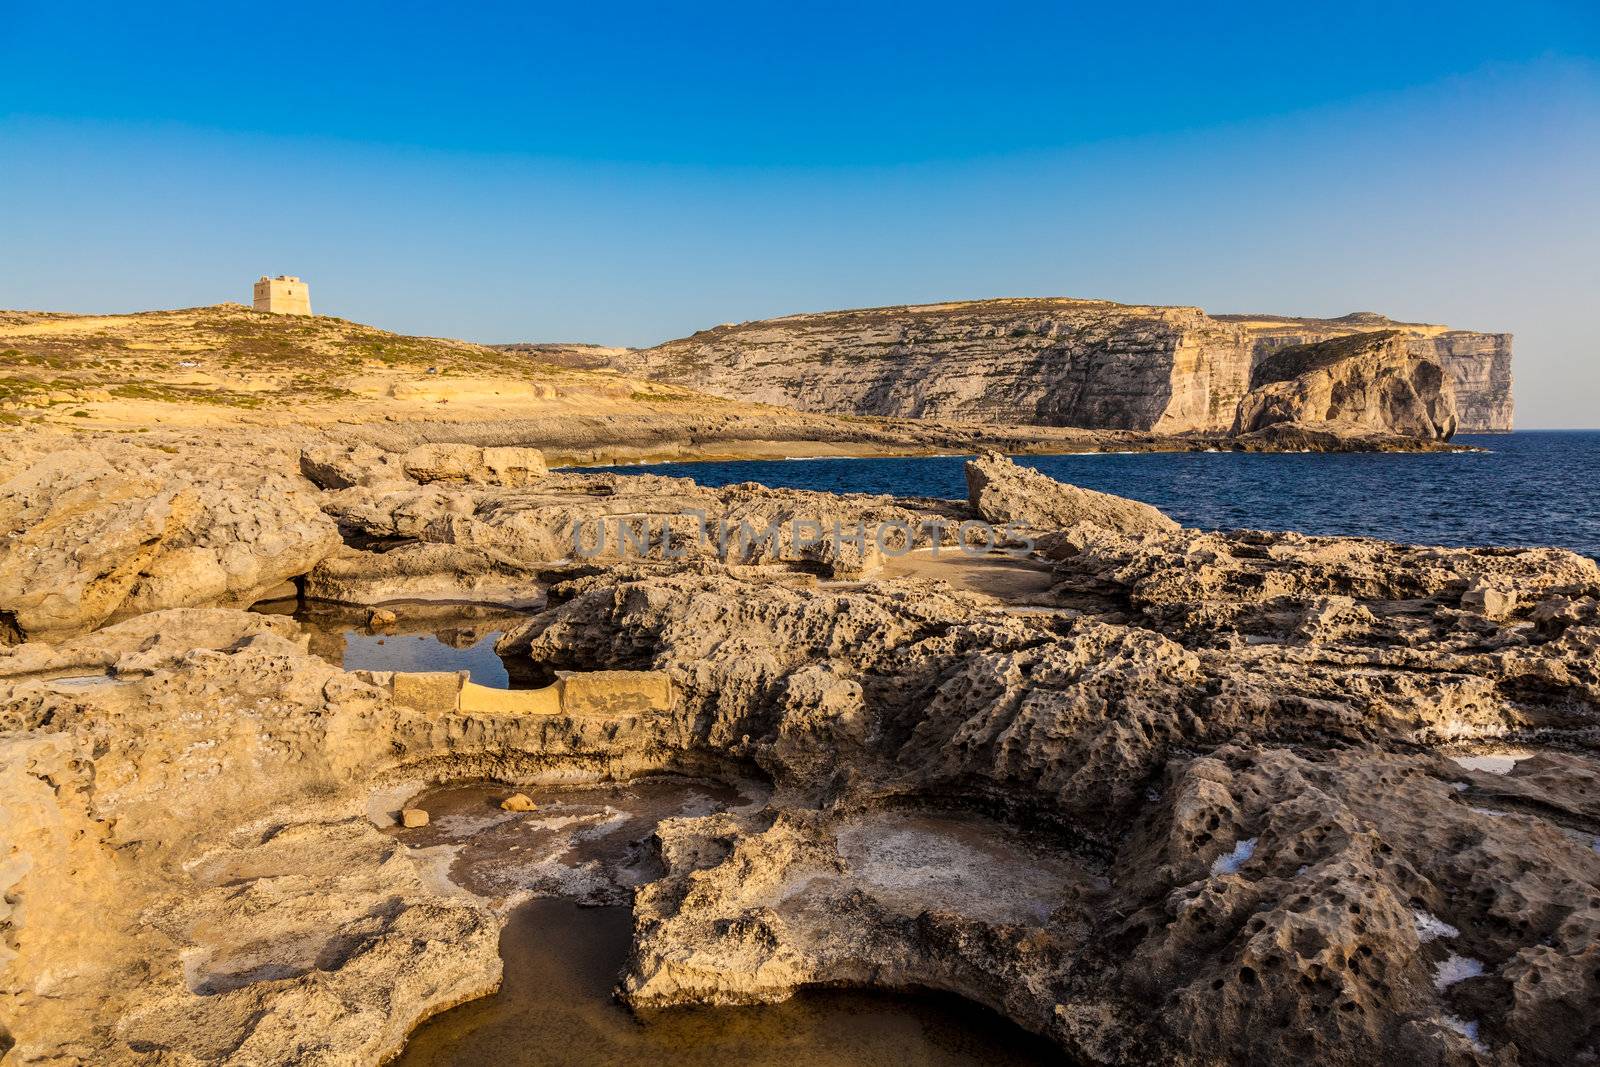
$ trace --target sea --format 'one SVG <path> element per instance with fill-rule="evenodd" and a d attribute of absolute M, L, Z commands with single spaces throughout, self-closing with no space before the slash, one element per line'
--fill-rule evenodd
<path fill-rule="evenodd" d="M 1483 451 L 1455 453 L 1286 454 L 1221 452 L 1107 453 L 1017 457 L 1017 461 L 1067 483 L 1152 503 L 1186 526 L 1208 529 L 1295 530 L 1311 534 L 1366 536 L 1401 542 L 1455 546 L 1560 546 L 1600 560 L 1600 431 L 1524 431 L 1507 434 L 1458 436 L 1455 441 Z M 921 497 L 965 498 L 964 455 L 908 458 L 812 459 L 671 463 L 597 468 L 623 474 L 650 473 L 688 477 L 709 488 L 750 481 L 774 487 Z"/>

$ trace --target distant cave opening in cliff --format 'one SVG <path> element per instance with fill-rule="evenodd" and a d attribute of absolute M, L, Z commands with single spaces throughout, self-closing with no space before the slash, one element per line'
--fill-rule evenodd
<path fill-rule="evenodd" d="M 14 613 L 6 611 L 0 611 L 0 646 L 16 645 L 23 643 L 26 639 Z"/>

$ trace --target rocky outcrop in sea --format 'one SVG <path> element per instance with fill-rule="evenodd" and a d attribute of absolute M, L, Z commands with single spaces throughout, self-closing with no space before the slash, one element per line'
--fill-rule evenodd
<path fill-rule="evenodd" d="M 1440 364 L 1429 357 L 1416 355 L 1397 331 L 1379 331 L 1280 349 L 1258 362 L 1252 373 L 1251 390 L 1240 402 L 1233 433 L 1243 435 L 1286 424 L 1312 425 L 1326 424 L 1369 432 L 1388 432 L 1428 440 L 1450 440 L 1458 426 L 1457 402 L 1454 387 Z"/>
<path fill-rule="evenodd" d="M 1372 312 L 1358 312 L 1331 319 L 1298 318 L 1264 315 L 1217 315 L 1218 320 L 1241 325 L 1248 333 L 1252 348 L 1252 365 L 1257 365 L 1282 348 L 1314 343 L 1356 333 L 1397 331 L 1414 357 L 1431 359 L 1444 368 L 1456 393 L 1460 433 L 1508 432 L 1513 429 L 1514 408 L 1511 334 L 1461 330 L 1438 325 L 1400 322 Z"/>

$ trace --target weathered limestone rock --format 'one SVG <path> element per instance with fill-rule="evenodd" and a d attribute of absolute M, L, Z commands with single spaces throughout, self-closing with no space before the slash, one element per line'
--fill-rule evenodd
<path fill-rule="evenodd" d="M 395 601 L 452 600 L 470 599 L 478 603 L 521 607 L 537 603 L 541 595 L 534 575 L 524 566 L 491 549 L 464 548 L 451 544 L 421 543 L 400 545 L 383 552 L 360 551 L 342 548 L 320 561 L 303 580 L 303 592 L 307 599 L 354 605 L 377 605 Z"/>
<path fill-rule="evenodd" d="M 1242 435 L 1283 423 L 1327 424 L 1364 431 L 1447 441 L 1455 432 L 1457 420 L 1453 385 L 1435 360 L 1415 356 L 1397 330 L 1360 334 L 1279 350 L 1258 363 L 1251 374 L 1251 390 L 1240 402 L 1234 432 Z"/>
<path fill-rule="evenodd" d="M 1508 582 L 1484 576 L 1478 578 L 1462 595 L 1462 609 L 1476 612 L 1492 619 L 1503 619 L 1517 609 L 1518 596 Z"/>
<path fill-rule="evenodd" d="M 341 671 L 313 654 L 294 620 L 220 608 L 148 612 L 83 637 L 0 647 L 0 1026 L 18 1064 L 375 1064 L 394 1054 L 420 1018 L 495 987 L 497 905 L 447 882 L 430 826 L 399 829 L 423 782 L 495 779 L 537 808 L 537 783 L 731 767 L 772 780 L 751 805 L 660 822 L 635 903 L 635 940 L 622 988 L 636 1006 L 772 1001 L 812 982 L 948 988 L 994 1008 L 1088 1063 L 1582 1063 L 1594 1045 L 1600 975 L 1600 565 L 1563 550 L 1456 549 L 1250 531 L 1221 533 L 1052 519 L 1039 544 L 1055 584 L 1024 609 L 925 575 L 832 581 L 795 570 L 775 549 L 572 564 L 541 612 L 507 631 L 499 650 L 566 676 L 556 685 L 471 704 L 462 675 Z M 536 488 L 353 485 L 318 497 L 354 545 L 529 552 L 571 515 L 663 513 L 708 501 L 751 519 L 829 506 L 847 517 L 970 518 L 964 505 L 776 493 L 746 486 L 713 493 L 675 481 L 554 475 Z M 1499 775 L 1438 753 L 1512 742 L 1530 753 Z M 1017 507 L 1071 488 L 1028 481 Z M 254 546 L 277 529 L 264 523 L 236 534 Z M 41 458 L 0 458 L 11 478 Z M 982 459 L 1003 484 L 1010 464 Z"/>
<path fill-rule="evenodd" d="M 481 447 L 464 444 L 430 444 L 420 446 L 406 453 L 401 460 L 402 468 L 408 476 L 422 483 L 441 483 L 520 486 L 539 481 L 548 473 L 542 454 L 537 449 L 513 447 Z"/>
<path fill-rule="evenodd" d="M 240 458 L 230 462 L 184 459 L 153 451 L 84 446 L 45 455 L 0 484 L 0 609 L 24 635 L 73 633 L 143 612 L 179 606 L 217 604 L 245 606 L 283 589 L 285 581 L 304 574 L 339 546 L 338 530 L 306 483 Z"/>
<path fill-rule="evenodd" d="M 612 365 L 640 376 L 681 384 L 718 395 L 782 404 L 810 411 L 1155 431 L 1226 430 L 1249 378 L 1249 347 L 1243 329 L 1214 320 L 1198 308 L 1123 305 L 1104 301 L 1063 299 L 1008 299 L 807 314 L 715 328 L 647 350 L 627 350 L 611 357 Z"/>
<path fill-rule="evenodd" d="M 1140 306 L 1071 299 L 1002 299 L 795 315 L 757 322 L 726 324 L 648 350 L 540 348 L 541 354 L 578 367 L 605 366 L 731 398 L 760 400 L 808 411 L 1181 433 L 1191 431 L 1228 432 L 1255 367 L 1281 348 L 1380 330 L 1396 331 L 1413 358 L 1438 363 L 1460 395 L 1462 430 L 1511 429 L 1510 336 L 1398 322 L 1365 313 L 1331 320 L 1209 315 L 1197 308 Z"/>
<path fill-rule="evenodd" d="M 147 1063 L 173 1056 L 195 1063 L 375 1063 L 397 1051 L 411 1026 L 434 1011 L 488 991 L 498 982 L 497 921 L 487 905 L 441 888 L 433 872 L 367 821 L 365 789 L 350 789 L 394 759 L 397 739 L 429 736 L 407 728 L 408 714 L 373 687 L 326 664 L 283 635 L 294 623 L 240 611 L 155 612 L 41 654 L 24 645 L 0 666 L 0 847 L 7 857 L 0 1012 L 10 1059 L 20 1063 Z M 64 679 L 12 670 L 52 663 L 56 670 L 103 655 L 113 657 L 108 674 Z"/>
<path fill-rule="evenodd" d="M 342 445 L 329 443 L 302 450 L 300 457 L 300 467 L 303 474 L 320 488 L 327 490 L 347 489 L 357 486 L 405 486 L 408 480 L 400 456 L 368 445 Z"/>
<path fill-rule="evenodd" d="M 1436 325 L 1398 322 L 1376 313 L 1359 312 L 1333 319 L 1292 318 L 1266 315 L 1217 315 L 1219 320 L 1240 325 L 1248 332 L 1252 346 L 1252 366 L 1258 365 L 1281 348 L 1308 344 L 1362 332 L 1399 331 L 1412 355 L 1439 363 L 1452 381 L 1457 400 L 1458 430 L 1463 433 L 1508 432 L 1513 429 L 1512 335 L 1505 333 L 1487 333 L 1454 329 Z"/>
<path fill-rule="evenodd" d="M 502 810 L 521 813 L 536 810 L 536 804 L 525 793 L 514 793 L 502 801 L 500 805 Z"/>
<path fill-rule="evenodd" d="M 1000 454 L 991 452 L 967 463 L 965 469 L 970 504 L 988 522 L 998 525 L 1014 524 L 1042 531 L 1056 531 L 1087 522 L 1112 531 L 1129 534 L 1170 532 L 1178 529 L 1178 524 L 1151 505 L 1062 483 L 1032 469 L 1020 466 Z"/>
<path fill-rule="evenodd" d="M 429 825 L 429 815 L 426 810 L 415 808 L 407 808 L 401 810 L 401 825 L 406 828 L 419 828 Z"/>
<path fill-rule="evenodd" d="M 329 557 L 306 580 L 307 596 L 351 603 L 438 596 L 450 587 L 452 573 L 479 598 L 499 603 L 524 604 L 537 599 L 532 580 L 540 565 L 574 561 L 592 565 L 648 560 L 703 559 L 750 565 L 782 563 L 810 567 L 836 578 L 854 580 L 877 572 L 886 550 L 954 542 L 959 519 L 947 503 L 930 501 L 899 502 L 887 496 L 841 495 L 742 484 L 707 490 L 684 478 L 554 473 L 533 486 L 518 489 L 491 487 L 454 490 L 433 486 L 400 490 L 359 487 L 324 496 L 324 506 L 343 528 L 381 542 L 414 541 L 382 552 L 347 552 Z"/>
<path fill-rule="evenodd" d="M 1512 583 L 1550 604 L 1600 592 L 1600 567 L 1571 553 L 1446 550 L 1294 535 L 1172 533 L 1139 539 L 1087 533 L 1058 566 L 1064 597 L 1100 620 L 1017 616 L 928 587 L 881 583 L 845 591 L 761 584 L 703 573 L 579 581 L 506 643 L 555 666 L 572 659 L 666 668 L 679 682 L 684 717 L 773 772 L 782 796 L 826 797 L 822 805 L 748 823 L 726 815 L 661 827 L 666 878 L 644 890 L 625 992 L 639 1006 L 777 1000 L 805 983 L 878 981 L 959 989 L 1091 1061 L 1206 1063 L 1231 1048 L 1255 1058 L 1342 1062 L 1400 1054 L 1431 1062 L 1469 1062 L 1482 1049 L 1520 1048 L 1526 1062 L 1563 1063 L 1589 1026 L 1558 1004 L 1588 1003 L 1600 988 L 1572 986 L 1593 955 L 1584 935 L 1600 874 L 1587 766 L 1494 784 L 1417 749 L 1416 744 L 1498 736 L 1535 722 L 1593 731 L 1600 697 L 1595 614 L 1579 615 L 1556 637 L 1540 637 L 1515 614 L 1487 629 L 1459 627 L 1460 588 L 1479 579 Z M 873 805 L 887 797 L 902 814 L 909 798 L 1004 800 L 1029 827 L 1056 826 L 1075 846 L 1035 845 L 1034 855 L 1080 858 L 1035 882 L 1038 859 L 974 860 L 969 849 L 996 834 L 894 824 Z M 1483 961 L 1490 979 L 1442 986 L 1437 977 L 1453 954 Z M 958 873 L 969 864 L 985 871 L 970 899 Z M 1508 987 L 1529 963 L 1541 973 Z"/>

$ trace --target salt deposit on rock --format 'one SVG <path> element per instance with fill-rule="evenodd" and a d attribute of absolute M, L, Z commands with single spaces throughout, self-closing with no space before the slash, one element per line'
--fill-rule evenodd
<path fill-rule="evenodd" d="M 1459 930 L 1435 916 L 1423 910 L 1414 910 L 1413 914 L 1419 941 L 1426 942 L 1441 938 L 1454 938 L 1459 936 Z"/>
<path fill-rule="evenodd" d="M 1452 954 L 1435 968 L 1434 979 L 1435 987 L 1441 991 L 1459 982 L 1482 975 L 1485 971 L 1481 961 L 1471 958 Z"/>
<path fill-rule="evenodd" d="M 1213 876 L 1237 873 L 1241 867 L 1253 857 L 1257 842 L 1255 838 L 1238 841 L 1231 852 L 1218 857 L 1213 861 L 1210 869 Z"/>
<path fill-rule="evenodd" d="M 59 636 L 0 647 L 0 836 L 7 943 L 0 1014 L 17 1063 L 375 1063 L 394 1053 L 418 1019 L 495 987 L 501 902 L 536 885 L 635 905 L 634 945 L 620 987 L 634 1006 L 775 1001 L 813 983 L 945 988 L 990 1006 L 1084 1062 L 1464 1062 L 1483 1047 L 1530 1065 L 1575 1063 L 1591 1043 L 1600 906 L 1600 768 L 1587 750 L 1600 702 L 1600 567 L 1567 551 L 1446 549 L 1283 533 L 1110 528 L 1087 520 L 1040 538 L 1032 611 L 920 574 L 873 576 L 865 558 L 772 551 L 572 560 L 562 523 L 709 502 L 763 520 L 826 504 L 849 518 L 974 519 L 971 505 L 696 487 L 681 480 L 552 474 L 531 485 L 419 483 L 373 456 L 341 465 L 349 487 L 318 490 L 282 455 L 290 502 L 234 502 L 201 486 L 218 514 L 167 538 L 163 506 L 135 506 L 119 520 L 88 497 L 36 492 L 11 513 L 14 539 L 64 548 L 79 503 L 93 530 L 154 522 L 61 565 L 63 588 L 105 594 L 58 612 L 40 570 L 1 609 Z M 230 607 L 269 570 L 308 582 L 337 559 L 341 581 L 493 582 L 538 606 L 498 646 L 528 672 L 652 670 L 671 702 L 591 714 L 411 707 L 385 671 L 345 672 L 314 653 L 298 623 Z M 512 792 L 663 772 L 770 781 L 749 802 L 678 807 L 633 841 L 623 813 L 600 801 L 519 814 L 496 807 Z M 194 607 L 145 612 L 164 552 L 204 547 L 205 527 L 241 540 L 244 563 Z M 127 499 L 170 503 L 201 473 L 177 458 L 141 473 L 85 466 L 85 478 L 151 478 Z M 1468 771 L 1443 754 L 1511 737 L 1531 752 L 1507 775 Z M 1479 582 L 1514 587 L 1518 602 L 1502 619 L 1463 610 L 1462 591 Z M 436 790 L 464 780 L 509 783 L 451 810 Z M 585 847 L 621 849 L 624 864 L 590 862 Z M 429 812 L 427 826 L 395 827 L 401 808 Z"/>

